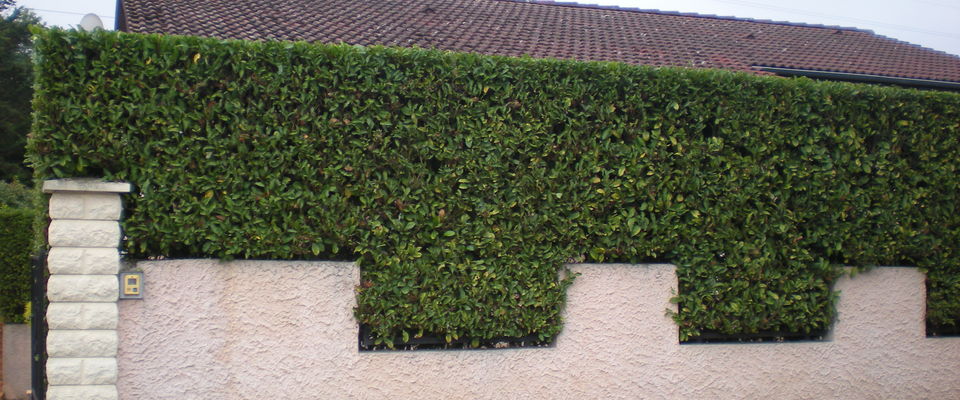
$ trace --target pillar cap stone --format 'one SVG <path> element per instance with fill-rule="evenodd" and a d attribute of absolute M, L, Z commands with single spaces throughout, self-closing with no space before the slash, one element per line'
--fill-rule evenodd
<path fill-rule="evenodd" d="M 108 182 L 93 178 L 68 178 L 66 179 L 45 180 L 42 187 L 43 193 L 64 192 L 90 192 L 113 193 L 128 193 L 132 190 L 130 182 Z"/>

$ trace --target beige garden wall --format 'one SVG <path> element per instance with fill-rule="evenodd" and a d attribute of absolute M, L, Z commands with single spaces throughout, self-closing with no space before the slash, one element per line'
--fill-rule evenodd
<path fill-rule="evenodd" d="M 119 305 L 118 391 L 121 399 L 608 399 L 769 398 L 926 399 L 960 398 L 960 338 L 926 339 L 923 328 L 924 285 L 922 273 L 910 268 L 882 268 L 839 281 L 836 288 L 842 292 L 837 323 L 828 342 L 679 345 L 676 325 L 665 314 L 677 285 L 673 265 L 578 264 L 570 267 L 581 274 L 569 291 L 565 329 L 552 348 L 483 350 L 358 352 L 353 291 L 360 273 L 353 263 L 250 261 L 176 260 L 141 262 L 136 266 L 145 272 L 144 300 L 122 300 Z"/>

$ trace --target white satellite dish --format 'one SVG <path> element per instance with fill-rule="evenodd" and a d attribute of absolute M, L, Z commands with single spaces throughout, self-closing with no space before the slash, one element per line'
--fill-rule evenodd
<path fill-rule="evenodd" d="M 86 31 L 92 31 L 96 29 L 103 29 L 103 24 L 100 18 L 96 14 L 92 13 L 89 13 L 83 16 L 79 24 L 79 29 Z"/>

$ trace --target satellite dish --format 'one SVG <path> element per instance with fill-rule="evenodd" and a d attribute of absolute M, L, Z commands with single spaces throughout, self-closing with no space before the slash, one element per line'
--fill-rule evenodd
<path fill-rule="evenodd" d="M 83 16 L 79 24 L 79 29 L 86 31 L 92 31 L 96 29 L 103 29 L 103 24 L 100 18 L 96 14 L 92 13 L 89 13 Z"/>

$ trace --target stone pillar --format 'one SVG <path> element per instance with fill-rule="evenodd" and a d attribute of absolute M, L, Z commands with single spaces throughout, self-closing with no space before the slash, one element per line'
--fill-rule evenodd
<path fill-rule="evenodd" d="M 122 209 L 120 194 L 130 192 L 130 183 L 106 182 L 90 179 L 64 179 L 44 181 L 43 192 L 52 194 L 49 205 L 50 225 L 48 231 L 48 269 L 50 273 L 47 292 L 49 303 L 46 316 L 49 328 L 47 339 L 47 358 L 48 400 L 80 399 L 93 400 L 117 399 L 117 362 L 118 338 L 117 334 L 119 285 L 117 276 L 120 260 L 118 248 L 121 237 L 119 222 Z"/>

